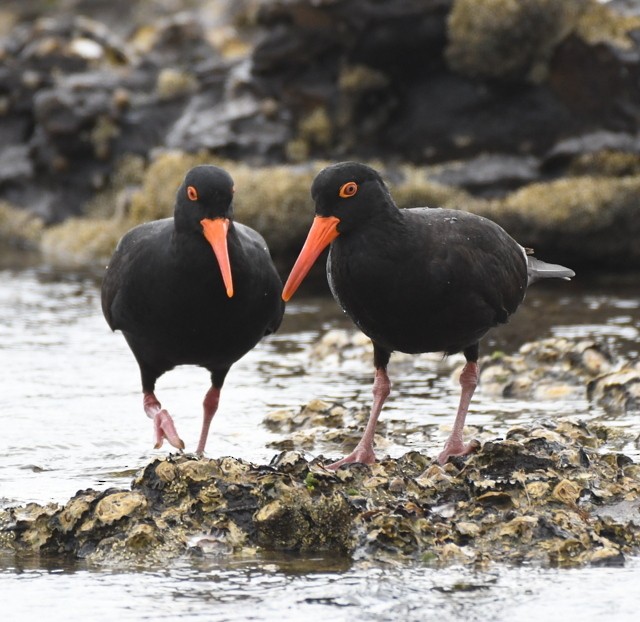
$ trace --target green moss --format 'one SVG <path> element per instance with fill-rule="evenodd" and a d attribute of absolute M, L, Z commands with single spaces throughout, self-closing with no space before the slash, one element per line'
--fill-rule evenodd
<path fill-rule="evenodd" d="M 93 145 L 95 154 L 98 159 L 107 159 L 111 151 L 111 141 L 118 136 L 120 132 L 119 126 L 107 115 L 100 115 L 97 119 L 95 124 L 91 132 L 91 141 Z"/>
<path fill-rule="evenodd" d="M 318 106 L 305 116 L 300 119 L 297 129 L 296 137 L 287 143 L 286 148 L 288 162 L 299 163 L 306 161 L 314 148 L 319 148 L 323 149 L 329 147 L 333 140 L 333 125 L 326 108 L 322 106 Z"/>
<path fill-rule="evenodd" d="M 400 181 L 389 184 L 394 199 L 399 207 L 408 208 L 420 206 L 456 208 L 473 210 L 475 206 L 484 201 L 472 197 L 464 191 L 458 188 L 438 183 L 428 179 L 426 169 L 410 165 L 400 165 L 397 170 L 402 177 Z M 380 166 L 376 167 L 381 170 Z"/>
<path fill-rule="evenodd" d="M 144 157 L 130 154 L 122 157 L 116 164 L 108 186 L 102 191 L 96 194 L 86 205 L 83 211 L 90 217 L 106 219 L 112 216 L 119 218 L 124 217 L 128 210 L 132 192 L 143 182 L 146 164 Z"/>
<path fill-rule="evenodd" d="M 620 214 L 631 213 L 636 210 L 640 193 L 640 176 L 613 178 L 585 176 L 558 180 L 552 182 L 531 184 L 511 194 L 502 201 L 491 202 L 484 214 L 499 221 L 506 219 L 520 221 L 520 226 L 527 227 L 553 229 L 557 231 L 570 230 L 574 234 L 582 231 L 601 230 L 611 225 Z"/>
<path fill-rule="evenodd" d="M 314 146 L 325 147 L 329 146 L 332 142 L 333 134 L 332 124 L 326 109 L 320 106 L 315 108 L 312 112 L 300 121 L 298 131 L 300 137 Z"/>
<path fill-rule="evenodd" d="M 311 471 L 306 475 L 304 482 L 305 486 L 306 486 L 307 490 L 312 491 L 319 485 L 319 481 Z"/>
<path fill-rule="evenodd" d="M 606 42 L 612 43 L 620 47 L 628 49 L 634 46 L 628 34 L 631 30 L 640 29 L 640 15 L 623 15 L 602 4 L 596 3 L 590 3 L 577 22 L 576 33 L 583 39 L 591 44 Z"/>
<path fill-rule="evenodd" d="M 573 0 L 569 2 L 561 2 L 557 0 L 455 0 L 448 19 L 449 44 L 446 50 L 446 57 L 451 69 L 472 77 L 521 79 L 539 82 L 545 78 L 547 64 L 556 45 L 575 29 L 579 16 L 593 0 Z"/>
<path fill-rule="evenodd" d="M 182 182 L 187 171 L 194 166 L 211 162 L 211 157 L 204 154 L 188 154 L 178 151 L 170 151 L 162 154 L 153 161 L 145 172 L 141 187 L 131 196 L 130 215 L 133 222 L 140 223 L 167 217 L 172 215 L 176 191 Z"/>
<path fill-rule="evenodd" d="M 311 183 L 317 173 L 326 163 L 316 163 L 298 167 L 282 165 L 255 168 L 242 164 L 227 163 L 222 165 L 230 172 L 235 182 L 236 190 L 234 202 L 236 218 L 260 231 L 267 241 L 272 250 L 276 249 L 280 251 L 298 249 L 300 241 L 305 236 L 312 219 L 314 209 L 310 194 Z"/>
<path fill-rule="evenodd" d="M 598 152 L 579 155 L 570 163 L 569 170 L 569 174 L 574 175 L 588 175 L 612 177 L 620 177 L 636 175 L 640 174 L 640 155 L 635 153 L 616 151 L 603 150 Z"/>
<path fill-rule="evenodd" d="M 172 68 L 163 68 L 158 75 L 156 85 L 156 91 L 160 99 L 166 100 L 185 95 L 196 91 L 198 87 L 198 82 L 194 75 L 188 72 L 179 70 Z"/>
<path fill-rule="evenodd" d="M 24 209 L 18 208 L 6 202 L 0 201 L 0 244 L 4 244 L 29 249 L 37 247 L 43 231 L 43 223 L 41 219 Z"/>
<path fill-rule="evenodd" d="M 341 70 L 338 81 L 339 91 L 356 92 L 360 92 L 375 89 L 384 88 L 389 85 L 389 78 L 383 73 L 365 65 L 359 64 L 355 65 L 344 66 Z"/>
<path fill-rule="evenodd" d="M 305 161 L 309 158 L 309 146 L 308 142 L 301 138 L 296 138 L 287 142 L 285 149 L 287 160 L 292 163 L 301 163 Z"/>
<path fill-rule="evenodd" d="M 121 236 L 134 224 L 126 219 L 99 219 L 71 218 L 61 224 L 46 229 L 43 234 L 41 244 L 41 250 L 50 259 L 60 262 L 82 265 L 95 262 L 96 260 L 107 261 Z"/>

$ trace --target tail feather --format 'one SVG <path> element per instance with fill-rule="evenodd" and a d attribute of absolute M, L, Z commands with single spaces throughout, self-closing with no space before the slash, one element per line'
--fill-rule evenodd
<path fill-rule="evenodd" d="M 576 275 L 573 270 L 557 264 L 547 263 L 543 261 L 539 260 L 528 254 L 527 259 L 528 283 L 529 285 L 539 280 L 547 278 L 560 278 L 565 280 L 569 280 Z"/>

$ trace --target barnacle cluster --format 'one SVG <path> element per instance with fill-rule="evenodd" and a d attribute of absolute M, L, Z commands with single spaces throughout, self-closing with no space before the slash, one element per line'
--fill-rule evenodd
<path fill-rule="evenodd" d="M 0 551 L 18 556 L 70 556 L 98 563 L 155 563 L 190 553 L 249 555 L 263 549 L 307 553 L 329 551 L 360 558 L 417 560 L 436 563 L 530 562 L 563 566 L 618 563 L 640 550 L 640 466 L 623 454 L 605 450 L 603 428 L 576 422 L 561 421 L 510 429 L 503 440 L 487 441 L 479 452 L 465 460 L 457 459 L 442 467 L 422 453 L 410 452 L 397 459 L 385 459 L 371 466 L 352 465 L 333 472 L 325 469 L 320 458 L 308 462 L 300 452 L 283 451 L 267 465 L 256 465 L 229 457 L 209 460 L 180 455 L 154 460 L 139 473 L 129 489 L 83 490 L 63 505 L 31 505 L 0 510 Z"/>

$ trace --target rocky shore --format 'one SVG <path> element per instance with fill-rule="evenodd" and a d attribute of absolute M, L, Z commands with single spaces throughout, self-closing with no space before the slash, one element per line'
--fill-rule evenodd
<path fill-rule="evenodd" d="M 312 213 L 308 189 L 315 172 L 328 161 L 356 158 L 381 168 L 401 206 L 429 205 L 468 209 L 493 218 L 545 258 L 585 269 L 635 269 L 639 267 L 637 200 L 640 183 L 640 79 L 640 17 L 633 3 L 587 0 L 565 3 L 548 0 L 436 0 L 387 4 L 368 0 L 301 0 L 181 3 L 179 9 L 171 2 L 31 2 L 5 2 L 0 33 L 0 243 L 43 249 L 49 258 L 74 262 L 104 261 L 122 232 L 139 221 L 169 214 L 179 179 L 194 162 L 222 163 L 237 180 L 236 217 L 262 231 L 280 265 L 288 264 L 299 247 Z"/>
<path fill-rule="evenodd" d="M 361 425 L 365 406 L 353 409 L 315 399 L 297 409 L 267 413 L 262 424 L 282 434 L 281 450 L 268 465 L 251 464 L 237 458 L 197 459 L 186 454 L 156 459 L 141 469 L 129 488 L 81 491 L 64 504 L 28 505 L 0 510 L 0 554 L 21 558 L 64 557 L 101 565 L 152 565 L 186 555 L 252 556 L 268 550 L 308 554 L 329 551 L 353 560 L 416 560 L 436 564 L 532 563 L 559 566 L 623 564 L 626 556 L 640 553 L 640 467 L 624 450 L 639 446 L 640 437 L 606 424 L 606 414 L 637 412 L 640 408 L 640 368 L 631 362 L 615 359 L 597 342 L 551 339 L 525 344 L 517 353 L 484 358 L 481 392 L 504 396 L 534 396 L 538 399 L 562 399 L 568 391 L 583 392 L 604 415 L 585 422 L 572 417 L 550 420 L 541 413 L 540 421 L 503 430 L 499 436 L 482 432 L 480 451 L 466 458 L 455 458 L 442 468 L 433 457 L 413 450 L 397 458 L 383 457 L 376 465 L 347 465 L 334 472 L 325 469 L 322 454 L 309 460 L 307 451 L 327 450 L 337 456 Z M 353 333 L 333 330 L 309 350 L 309 364 L 348 365 L 366 358 L 368 345 Z M 389 426 L 380 432 L 401 443 L 402 431 Z M 438 365 L 434 358 L 417 362 L 422 366 Z"/>
<path fill-rule="evenodd" d="M 640 467 L 624 454 L 601 449 L 606 428 L 567 422 L 509 429 L 504 440 L 486 442 L 477 454 L 442 468 L 422 453 L 410 452 L 397 459 L 385 459 L 373 466 L 353 465 L 333 473 L 296 452 L 282 452 L 267 465 L 253 465 L 234 458 L 198 459 L 178 455 L 156 460 L 142 470 L 129 489 L 83 490 L 63 505 L 29 505 L 0 511 L 0 552 L 19 557 L 72 557 L 100 564 L 155 564 L 185 555 L 251 555 L 265 549 L 309 554 L 330 551 L 356 559 L 410 559 L 442 564 L 458 563 L 529 562 L 562 566 L 623 563 L 626 555 L 640 552 Z"/>

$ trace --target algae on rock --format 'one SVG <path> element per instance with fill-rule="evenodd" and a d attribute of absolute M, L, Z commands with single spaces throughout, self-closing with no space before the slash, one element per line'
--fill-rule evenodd
<path fill-rule="evenodd" d="M 44 507 L 36 504 L 0 510 L 0 552 L 18 557 L 38 555 L 79 557 L 95 563 L 151 565 L 194 552 L 228 555 L 265 550 L 283 550 L 307 554 L 328 551 L 362 560 L 414 560 L 442 564 L 534 563 L 563 566 L 622 563 L 627 555 L 640 552 L 640 467 L 623 454 L 608 452 L 602 443 L 603 434 L 585 424 L 568 420 L 513 428 L 502 441 L 486 442 L 479 452 L 465 459 L 458 458 L 442 467 L 417 451 L 370 465 L 348 465 L 334 472 L 323 469 L 320 458 L 309 462 L 296 452 L 282 452 L 268 465 L 255 465 L 231 458 L 210 460 L 178 455 L 152 461 L 135 479 L 130 490 L 80 491 L 65 505 Z"/>

